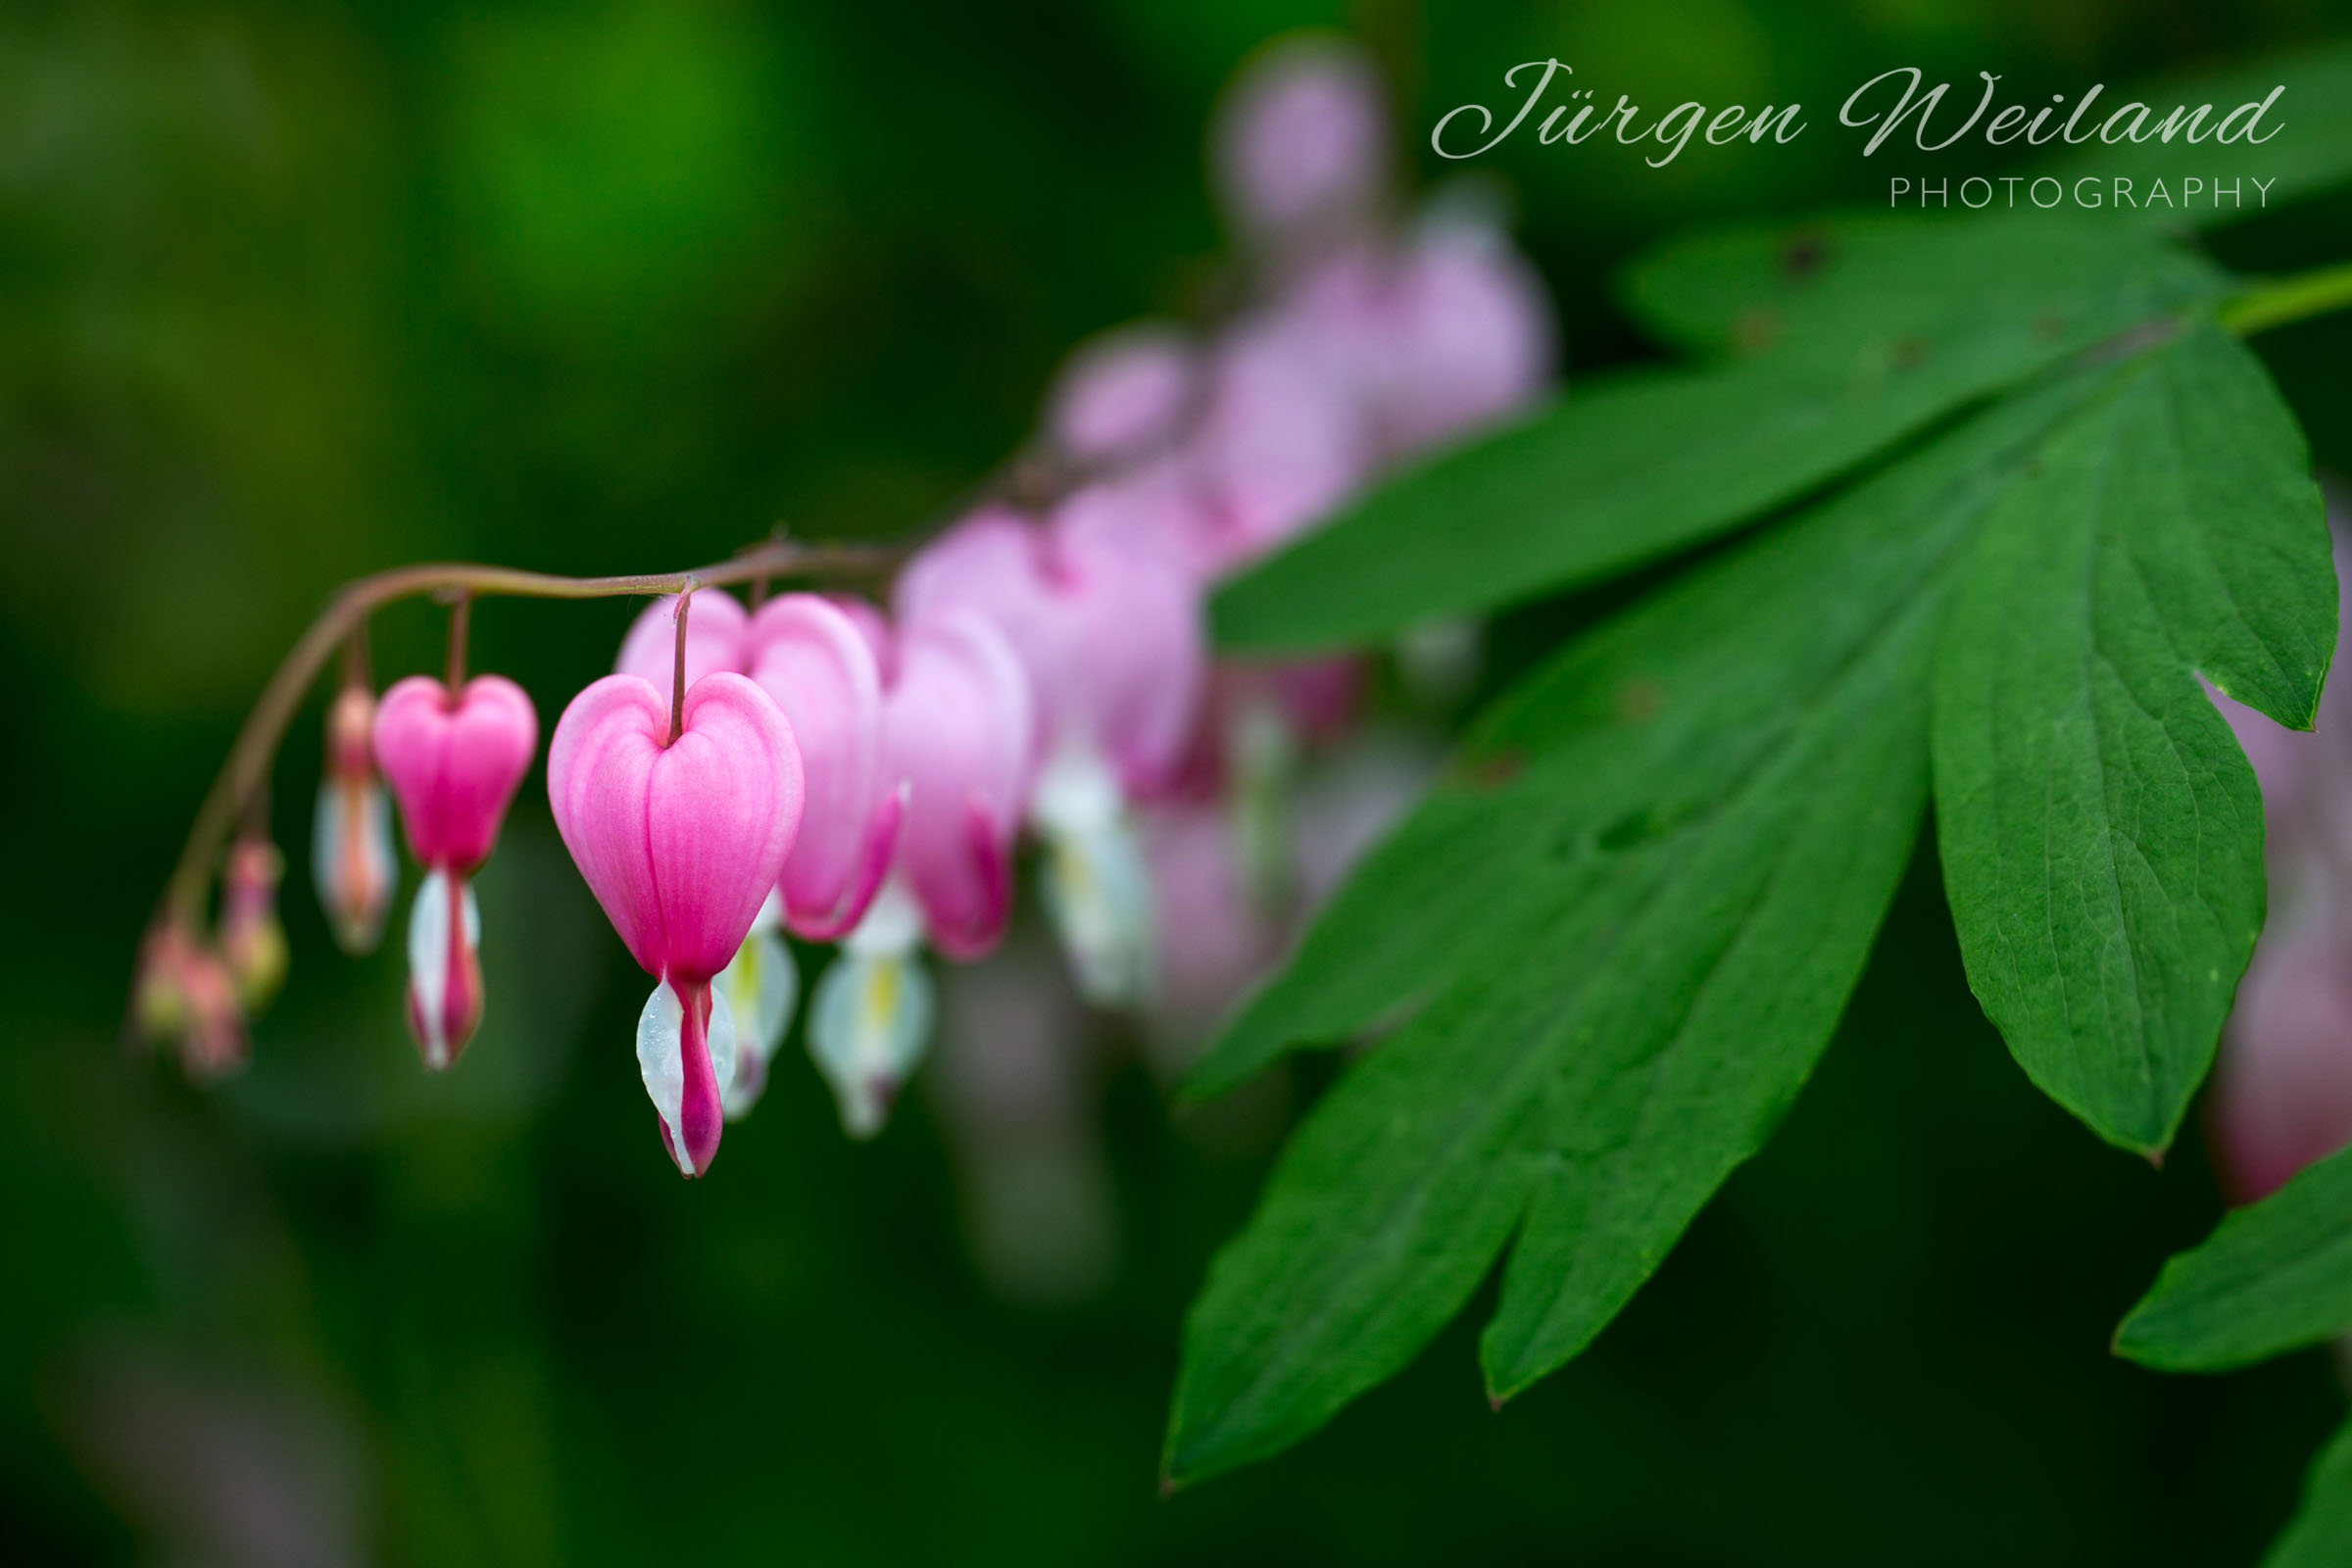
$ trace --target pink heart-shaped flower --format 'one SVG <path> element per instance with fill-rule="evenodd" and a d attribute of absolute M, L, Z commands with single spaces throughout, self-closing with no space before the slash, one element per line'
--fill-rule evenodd
<path fill-rule="evenodd" d="M 394 794 L 412 852 L 425 864 L 468 873 L 489 856 L 508 806 L 535 752 L 539 728 L 529 699 L 515 683 L 497 675 L 476 676 L 455 695 L 438 679 L 414 675 L 395 684 L 378 703 L 373 725 L 373 748 L 378 765 Z"/>
<path fill-rule="evenodd" d="M 641 676 L 618 674 L 595 681 L 568 704 L 550 744 L 549 790 L 554 818 L 567 849 L 633 956 L 649 972 L 686 987 L 706 983 L 729 962 L 781 872 L 795 841 L 804 808 L 803 767 L 790 724 L 767 694 L 743 675 L 721 672 L 704 676 L 687 691 L 679 736 L 670 742 L 667 700 Z"/>

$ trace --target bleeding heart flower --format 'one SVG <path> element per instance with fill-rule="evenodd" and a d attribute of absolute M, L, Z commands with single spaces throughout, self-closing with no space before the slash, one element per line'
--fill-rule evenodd
<path fill-rule="evenodd" d="M 152 928 L 143 944 L 134 995 L 134 1013 L 142 1031 L 151 1039 L 175 1043 L 188 1076 L 202 1080 L 220 1079 L 241 1069 L 249 1059 L 250 1042 L 228 965 L 190 929 L 170 919 Z"/>
<path fill-rule="evenodd" d="M 902 793 L 883 765 L 883 690 L 880 664 L 868 634 L 849 611 L 820 596 L 791 593 L 764 604 L 750 624 L 747 640 L 750 674 L 784 711 L 800 749 L 807 792 L 803 829 L 788 858 L 780 887 L 785 924 L 808 940 L 837 941 L 860 920 L 891 862 L 903 808 Z"/>
<path fill-rule="evenodd" d="M 409 934 L 411 1024 L 428 1069 L 451 1066 L 478 1027 L 484 1006 L 478 956 L 479 919 L 468 879 L 494 846 L 505 812 L 537 746 L 537 718 L 525 693 L 502 676 L 476 676 L 455 695 L 440 680 L 415 675 L 388 690 L 376 711 L 372 741 L 376 759 L 396 800 L 410 848 L 428 872 L 414 906 Z"/>
<path fill-rule="evenodd" d="M 1238 328 L 1221 344 L 1210 372 L 1210 387 L 1202 416 L 1183 454 L 1190 481 L 1209 518 L 1207 554 L 1215 576 L 1248 563 L 1320 519 L 1367 475 L 1374 453 L 1360 399 L 1343 376 L 1333 372 L 1325 347 L 1290 321 L 1265 316 Z"/>
<path fill-rule="evenodd" d="M 898 581 L 896 603 L 903 623 L 915 624 L 952 607 L 975 611 L 996 625 L 1016 652 L 1037 699 L 1042 752 L 1082 751 L 1106 760 L 1128 791 L 1150 791 L 1164 784 L 1182 759 L 1205 677 L 1206 657 L 1197 588 L 1177 563 L 1101 525 L 1096 504 L 1083 492 L 1042 528 L 1004 509 L 984 509 L 944 534 L 911 560 Z"/>
<path fill-rule="evenodd" d="M 1065 364 L 1048 400 L 1047 430 L 1056 449 L 1079 464 L 1094 466 L 1127 463 L 1171 444 L 1184 429 L 1199 390 L 1200 375 L 1196 350 L 1179 328 L 1148 323 L 1115 330 L 1080 347 Z"/>
<path fill-rule="evenodd" d="M 288 944 L 276 910 L 277 892 L 284 868 L 283 855 L 266 839 L 242 838 L 230 849 L 222 878 L 221 956 L 233 979 L 241 1004 L 248 1013 L 257 1013 L 272 999 L 284 981 L 288 967 Z"/>
<path fill-rule="evenodd" d="M 1030 817 L 1046 839 L 1048 904 L 1085 995 L 1104 1004 L 1139 1001 L 1152 989 L 1152 898 L 1145 864 L 1125 813 L 1129 795 L 1162 788 L 1174 779 L 1192 730 L 1206 669 L 1197 585 L 1170 558 L 1104 536 L 1081 497 L 1043 529 L 1004 511 L 984 512 L 958 525 L 911 562 L 898 584 L 903 615 L 915 623 L 949 606 L 971 609 L 1001 628 L 1018 653 L 1039 699 L 1045 726 L 1045 760 Z"/>
<path fill-rule="evenodd" d="M 1543 282 L 1495 225 L 1473 218 L 1441 217 L 1425 222 L 1402 248 L 1353 247 L 1319 263 L 1281 309 L 1285 319 L 1312 345 L 1331 378 L 1354 390 L 1382 460 L 1394 462 L 1490 423 L 1527 405 L 1552 378 L 1557 329 Z"/>
<path fill-rule="evenodd" d="M 326 718 L 326 758 L 315 815 L 312 854 L 314 883 L 338 944 L 354 956 L 372 951 L 380 937 L 398 876 L 390 830 L 391 807 L 376 770 L 371 745 L 376 703 L 365 686 L 348 685 L 332 701 Z"/>
<path fill-rule="evenodd" d="M 1029 680 L 1013 648 L 989 619 L 957 607 L 906 626 L 898 638 L 884 707 L 885 775 L 905 782 L 906 796 L 896 861 L 936 947 L 954 958 L 982 956 L 1001 937 L 1010 906 L 1012 846 L 1026 803 L 1037 728 Z"/>
<path fill-rule="evenodd" d="M 549 757 L 550 805 L 564 844 L 633 957 L 660 982 L 639 1022 L 638 1049 L 642 1075 L 661 1118 L 663 1143 L 684 1175 L 706 1172 L 721 1137 L 724 1102 L 736 1070 L 736 1020 L 712 982 L 740 951 L 763 903 L 782 875 L 804 813 L 803 768 L 789 722 L 766 693 L 747 677 L 724 671 L 704 676 L 688 689 L 673 739 L 667 701 L 649 680 L 626 673 L 601 678 L 571 700 L 556 728 Z"/>
<path fill-rule="evenodd" d="M 1304 231 L 1356 222 L 1372 215 L 1385 193 L 1390 170 L 1388 114 L 1379 74 L 1362 50 L 1320 38 L 1298 40 L 1273 49 L 1240 74 L 1219 110 L 1212 137 L 1218 189 L 1239 227 L 1253 239 L 1292 242 Z"/>

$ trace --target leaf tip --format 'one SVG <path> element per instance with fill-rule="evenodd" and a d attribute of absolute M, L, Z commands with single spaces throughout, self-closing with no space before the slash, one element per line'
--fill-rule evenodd
<path fill-rule="evenodd" d="M 1180 1489 L 1180 1484 L 1174 1476 L 1163 1471 L 1157 1479 L 1157 1494 L 1162 1501 L 1172 1498 Z"/>
<path fill-rule="evenodd" d="M 1491 1389 L 1487 1391 L 1487 1398 L 1491 1412 L 1498 1414 L 1503 1410 L 1508 1396 Z"/>

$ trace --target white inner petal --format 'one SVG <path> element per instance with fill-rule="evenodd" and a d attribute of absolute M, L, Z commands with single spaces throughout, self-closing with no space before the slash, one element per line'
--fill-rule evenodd
<path fill-rule="evenodd" d="M 1069 959 L 1075 984 L 1088 1001 L 1102 1006 L 1139 1006 L 1156 992 L 1156 920 L 1149 867 L 1131 826 L 1122 814 L 1080 831 L 1049 833 L 1045 874 L 1046 905 Z"/>
<path fill-rule="evenodd" d="M 920 906 L 895 870 L 881 884 L 861 920 L 840 944 L 843 954 L 872 956 L 892 956 L 911 954 L 920 942 L 924 923 Z"/>
<path fill-rule="evenodd" d="M 680 1123 L 683 1087 L 681 1045 L 682 1005 L 667 984 L 658 984 L 642 1010 L 637 1029 L 636 1048 L 644 1085 L 667 1132 L 673 1158 L 685 1174 L 693 1175 Z"/>
<path fill-rule="evenodd" d="M 1081 742 L 1058 745 L 1038 775 L 1030 807 L 1031 818 L 1044 833 L 1086 833 L 1118 819 L 1125 808 L 1124 794 L 1114 770 L 1097 749 Z"/>
<path fill-rule="evenodd" d="M 448 917 L 449 892 L 447 872 L 434 870 L 421 882 L 414 902 L 408 935 L 409 979 L 429 1060 L 439 1066 L 446 1055 L 446 1042 L 443 1035 L 443 1005 L 447 991 L 450 929 Z"/>
<path fill-rule="evenodd" d="M 819 980 L 811 1001 L 808 1029 L 809 1053 L 835 1092 L 846 1133 L 855 1138 L 870 1137 L 884 1125 L 898 1090 L 927 1051 L 936 1004 L 931 978 L 913 954 L 866 955 L 845 951 Z"/>
<path fill-rule="evenodd" d="M 713 987 L 727 1001 L 736 1021 L 738 1064 L 724 1103 L 728 1119 L 737 1119 L 750 1111 L 764 1088 L 766 1069 L 787 1031 L 798 998 L 800 982 L 790 946 L 773 929 L 761 931 L 757 925 Z"/>
<path fill-rule="evenodd" d="M 668 1134 L 672 1156 L 684 1174 L 694 1175 L 681 1124 L 683 1095 L 682 1004 L 667 983 L 658 984 L 642 1010 L 638 1024 L 636 1045 L 643 1082 Z M 737 1053 L 737 1032 L 733 1011 L 722 989 L 714 987 L 707 1043 L 722 1104 L 734 1081 Z"/>

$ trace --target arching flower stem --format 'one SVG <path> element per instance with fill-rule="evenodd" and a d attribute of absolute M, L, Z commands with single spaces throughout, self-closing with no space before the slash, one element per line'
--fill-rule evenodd
<path fill-rule="evenodd" d="M 802 543 L 780 537 L 750 547 L 731 560 L 682 572 L 596 577 L 570 577 L 475 564 L 438 563 L 408 565 L 353 580 L 338 590 L 282 660 L 249 714 L 202 804 L 162 899 L 159 916 L 192 930 L 202 926 L 207 892 L 230 834 L 263 784 L 292 717 L 317 675 L 339 649 L 353 647 L 368 614 L 388 604 L 420 595 L 453 594 L 575 600 L 677 594 L 692 586 L 725 585 L 766 577 L 881 578 L 896 567 L 904 553 L 895 547 Z M 453 653 L 462 645 L 463 631 L 453 624 Z"/>

